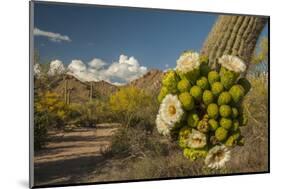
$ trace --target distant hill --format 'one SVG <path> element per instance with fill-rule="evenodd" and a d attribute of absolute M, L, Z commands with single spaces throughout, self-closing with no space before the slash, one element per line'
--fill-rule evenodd
<path fill-rule="evenodd" d="M 118 87 L 104 81 L 93 82 L 83 82 L 73 76 L 69 75 L 66 75 L 64 80 L 63 77 L 65 76 L 62 76 L 58 79 L 57 79 L 56 83 L 52 85 L 51 90 L 52 92 L 56 92 L 58 94 L 63 98 L 64 96 L 66 83 L 67 81 L 67 88 L 70 92 L 70 102 L 81 103 L 87 102 L 90 98 L 91 84 L 92 83 L 92 98 L 104 98 L 118 90 Z"/>
<path fill-rule="evenodd" d="M 66 87 L 69 95 L 70 102 L 79 103 L 84 103 L 90 101 L 91 87 L 92 84 L 92 99 L 99 98 L 105 98 L 118 90 L 123 87 L 132 86 L 145 90 L 151 94 L 158 94 L 161 87 L 161 80 L 165 73 L 159 70 L 154 69 L 149 71 L 141 77 L 133 81 L 126 85 L 122 86 L 117 86 L 109 83 L 105 81 L 91 82 L 83 82 L 78 79 L 74 76 L 70 75 L 65 75 L 57 76 L 51 79 L 48 84 L 50 92 L 54 92 L 60 95 L 63 100 Z"/>
<path fill-rule="evenodd" d="M 134 86 L 145 90 L 149 92 L 158 93 L 161 87 L 161 81 L 165 73 L 162 71 L 154 69 L 150 70 L 145 74 L 141 77 L 133 81 L 128 84 L 130 86 Z"/>

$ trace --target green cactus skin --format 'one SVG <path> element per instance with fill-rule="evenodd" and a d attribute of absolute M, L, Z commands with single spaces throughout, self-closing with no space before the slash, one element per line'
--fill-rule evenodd
<path fill-rule="evenodd" d="M 208 121 L 209 125 L 211 131 L 215 131 L 219 126 L 219 124 L 215 119 L 211 119 Z"/>
<path fill-rule="evenodd" d="M 216 82 L 219 82 L 220 81 L 220 77 L 218 72 L 216 71 L 210 71 L 208 74 L 208 80 L 210 84 L 212 84 Z"/>
<path fill-rule="evenodd" d="M 199 158 L 205 158 L 207 155 L 207 150 L 203 149 L 195 149 L 185 148 L 183 152 L 183 155 L 190 160 L 193 161 Z"/>
<path fill-rule="evenodd" d="M 219 108 L 217 104 L 212 103 L 210 104 L 209 104 L 207 108 L 207 112 L 209 117 L 215 119 L 218 117 L 219 113 Z"/>
<path fill-rule="evenodd" d="M 218 101 L 218 105 L 226 105 L 230 103 L 232 99 L 232 98 L 229 92 L 223 91 L 225 92 L 223 92 L 219 95 L 218 99 L 217 103 Z"/>
<path fill-rule="evenodd" d="M 171 70 L 169 70 L 165 75 L 162 81 L 163 86 L 164 86 L 168 89 L 169 93 L 175 94 L 176 92 L 177 94 L 177 84 L 179 80 L 179 78 L 175 71 Z"/>
<path fill-rule="evenodd" d="M 236 84 L 237 85 L 234 85 L 230 88 L 229 93 L 231 94 L 232 98 L 235 103 L 239 103 L 240 100 L 244 97 L 245 93 L 245 92 L 244 88 L 240 85 Z"/>
<path fill-rule="evenodd" d="M 221 107 L 220 105 L 219 112 L 221 116 L 221 117 L 225 117 L 226 118 L 231 116 L 232 114 L 232 110 L 230 106 L 228 105 L 222 105 Z"/>
<path fill-rule="evenodd" d="M 188 127 L 184 127 L 180 129 L 179 134 L 179 146 L 182 148 L 186 148 L 187 146 L 187 142 L 190 132 L 191 134 L 191 129 L 187 128 Z"/>
<path fill-rule="evenodd" d="M 207 78 L 203 76 L 204 77 L 201 77 L 196 81 L 196 85 L 200 87 L 202 90 L 206 90 L 210 88 L 209 83 Z"/>
<path fill-rule="evenodd" d="M 203 102 L 206 106 L 214 102 L 214 97 L 213 93 L 209 90 L 205 90 L 203 93 L 202 100 L 203 98 Z"/>
<path fill-rule="evenodd" d="M 215 134 L 216 139 L 220 141 L 224 141 L 227 137 L 228 136 L 228 132 L 225 128 L 221 127 L 220 127 L 216 129 Z"/>
<path fill-rule="evenodd" d="M 251 88 L 251 84 L 248 79 L 244 78 L 240 78 L 237 83 L 241 85 L 245 90 L 245 95 L 249 92 Z"/>
<path fill-rule="evenodd" d="M 224 117 L 220 119 L 220 126 L 228 130 L 230 130 L 232 126 L 232 120 L 228 118 L 224 118 Z"/>
<path fill-rule="evenodd" d="M 223 92 L 224 89 L 222 84 L 220 82 L 216 82 L 211 85 L 211 90 L 214 95 L 215 96 L 219 96 L 219 94 Z"/>
<path fill-rule="evenodd" d="M 177 89 L 181 92 L 189 92 L 189 91 L 191 87 L 191 85 L 189 81 L 185 79 L 183 79 L 179 81 L 177 85 Z"/>
<path fill-rule="evenodd" d="M 161 89 L 159 94 L 157 98 L 158 102 L 161 103 L 162 101 L 169 92 L 167 88 L 166 88 L 164 85 Z"/>
<path fill-rule="evenodd" d="M 203 98 L 202 97 L 203 92 L 201 88 L 195 85 L 196 86 L 191 87 L 190 91 L 190 95 L 196 100 L 199 101 Z"/>
<path fill-rule="evenodd" d="M 181 93 L 179 96 L 179 99 L 184 109 L 188 111 L 193 109 L 194 107 L 194 100 L 192 96 L 187 92 L 183 92 L 185 93 Z"/>
<path fill-rule="evenodd" d="M 232 107 L 232 118 L 234 118 L 234 119 L 238 117 L 239 113 L 238 109 L 234 107 Z"/>
<path fill-rule="evenodd" d="M 234 85 L 236 81 L 239 76 L 240 75 L 232 71 L 230 71 L 222 67 L 221 68 L 219 73 L 221 81 L 221 82 L 224 87 L 224 88 L 229 89 Z"/>
<path fill-rule="evenodd" d="M 211 70 L 207 63 L 201 63 L 200 66 L 200 75 L 203 76 L 207 77 L 209 72 L 211 71 Z"/>
<path fill-rule="evenodd" d="M 199 118 L 198 114 L 194 112 L 192 112 L 188 114 L 187 118 L 187 122 L 188 126 L 195 128 L 196 128 L 198 124 L 200 119 Z"/>

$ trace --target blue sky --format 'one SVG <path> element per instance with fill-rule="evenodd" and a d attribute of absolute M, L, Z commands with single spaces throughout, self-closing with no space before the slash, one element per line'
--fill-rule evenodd
<path fill-rule="evenodd" d="M 164 70 L 167 66 L 174 67 L 178 57 L 183 50 L 190 49 L 199 51 L 206 37 L 218 15 L 187 12 L 167 11 L 160 10 L 119 8 L 88 6 L 43 4 L 35 3 L 35 8 L 34 25 L 41 33 L 35 36 L 35 47 L 39 52 L 42 60 L 53 60 L 57 59 L 63 62 L 66 67 L 72 60 L 80 60 L 84 63 L 89 62 L 95 58 L 99 58 L 108 64 L 118 60 L 121 54 L 128 56 L 128 58 L 132 56 L 137 60 L 140 65 L 146 67 L 147 69 L 156 68 Z M 43 35 L 41 31 L 46 32 L 55 33 L 60 35 L 58 39 L 47 37 L 45 32 Z M 267 35 L 267 29 L 265 29 L 263 35 Z"/>

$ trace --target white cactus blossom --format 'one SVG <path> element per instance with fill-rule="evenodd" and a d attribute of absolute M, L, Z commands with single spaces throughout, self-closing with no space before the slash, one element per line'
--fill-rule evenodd
<path fill-rule="evenodd" d="M 243 60 L 242 61 L 239 57 L 231 55 L 223 55 L 218 61 L 221 66 L 231 71 L 238 73 L 242 73 L 246 71 L 246 65 Z"/>
<path fill-rule="evenodd" d="M 173 125 L 180 120 L 184 112 L 181 106 L 181 104 L 177 96 L 175 95 L 168 94 L 163 100 L 160 106 L 159 113 L 161 118 L 166 124 L 174 126 Z"/>
<path fill-rule="evenodd" d="M 219 146 L 216 146 L 209 150 L 209 151 L 205 159 L 205 164 L 210 168 L 215 169 L 219 169 L 225 167 L 226 161 L 227 163 L 230 159 L 231 155 L 229 149 L 223 145 Z"/>
<path fill-rule="evenodd" d="M 161 118 L 159 114 L 158 113 L 156 120 L 156 126 L 159 133 L 165 136 L 166 136 L 170 135 L 170 131 L 172 127 L 172 126 L 165 123 Z"/>
<path fill-rule="evenodd" d="M 190 135 L 188 136 L 187 145 L 188 147 L 196 149 L 205 147 L 207 142 L 206 135 L 194 129 L 192 129 L 192 131 Z"/>
<path fill-rule="evenodd" d="M 195 69 L 199 68 L 200 64 L 200 57 L 198 53 L 194 52 L 185 52 L 178 58 L 177 62 L 176 71 L 178 71 L 182 73 L 187 73 L 194 70 Z"/>

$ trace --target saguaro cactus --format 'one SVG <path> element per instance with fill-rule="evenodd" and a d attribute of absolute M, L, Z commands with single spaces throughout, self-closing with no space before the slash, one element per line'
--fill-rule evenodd
<path fill-rule="evenodd" d="M 247 63 L 249 63 L 251 58 L 259 36 L 262 30 L 267 22 L 268 18 L 259 16 L 236 16 L 224 15 L 219 17 L 209 34 L 201 50 L 201 54 L 206 55 L 209 59 L 209 63 L 213 68 L 217 66 L 217 59 L 225 54 L 238 56 Z"/>

